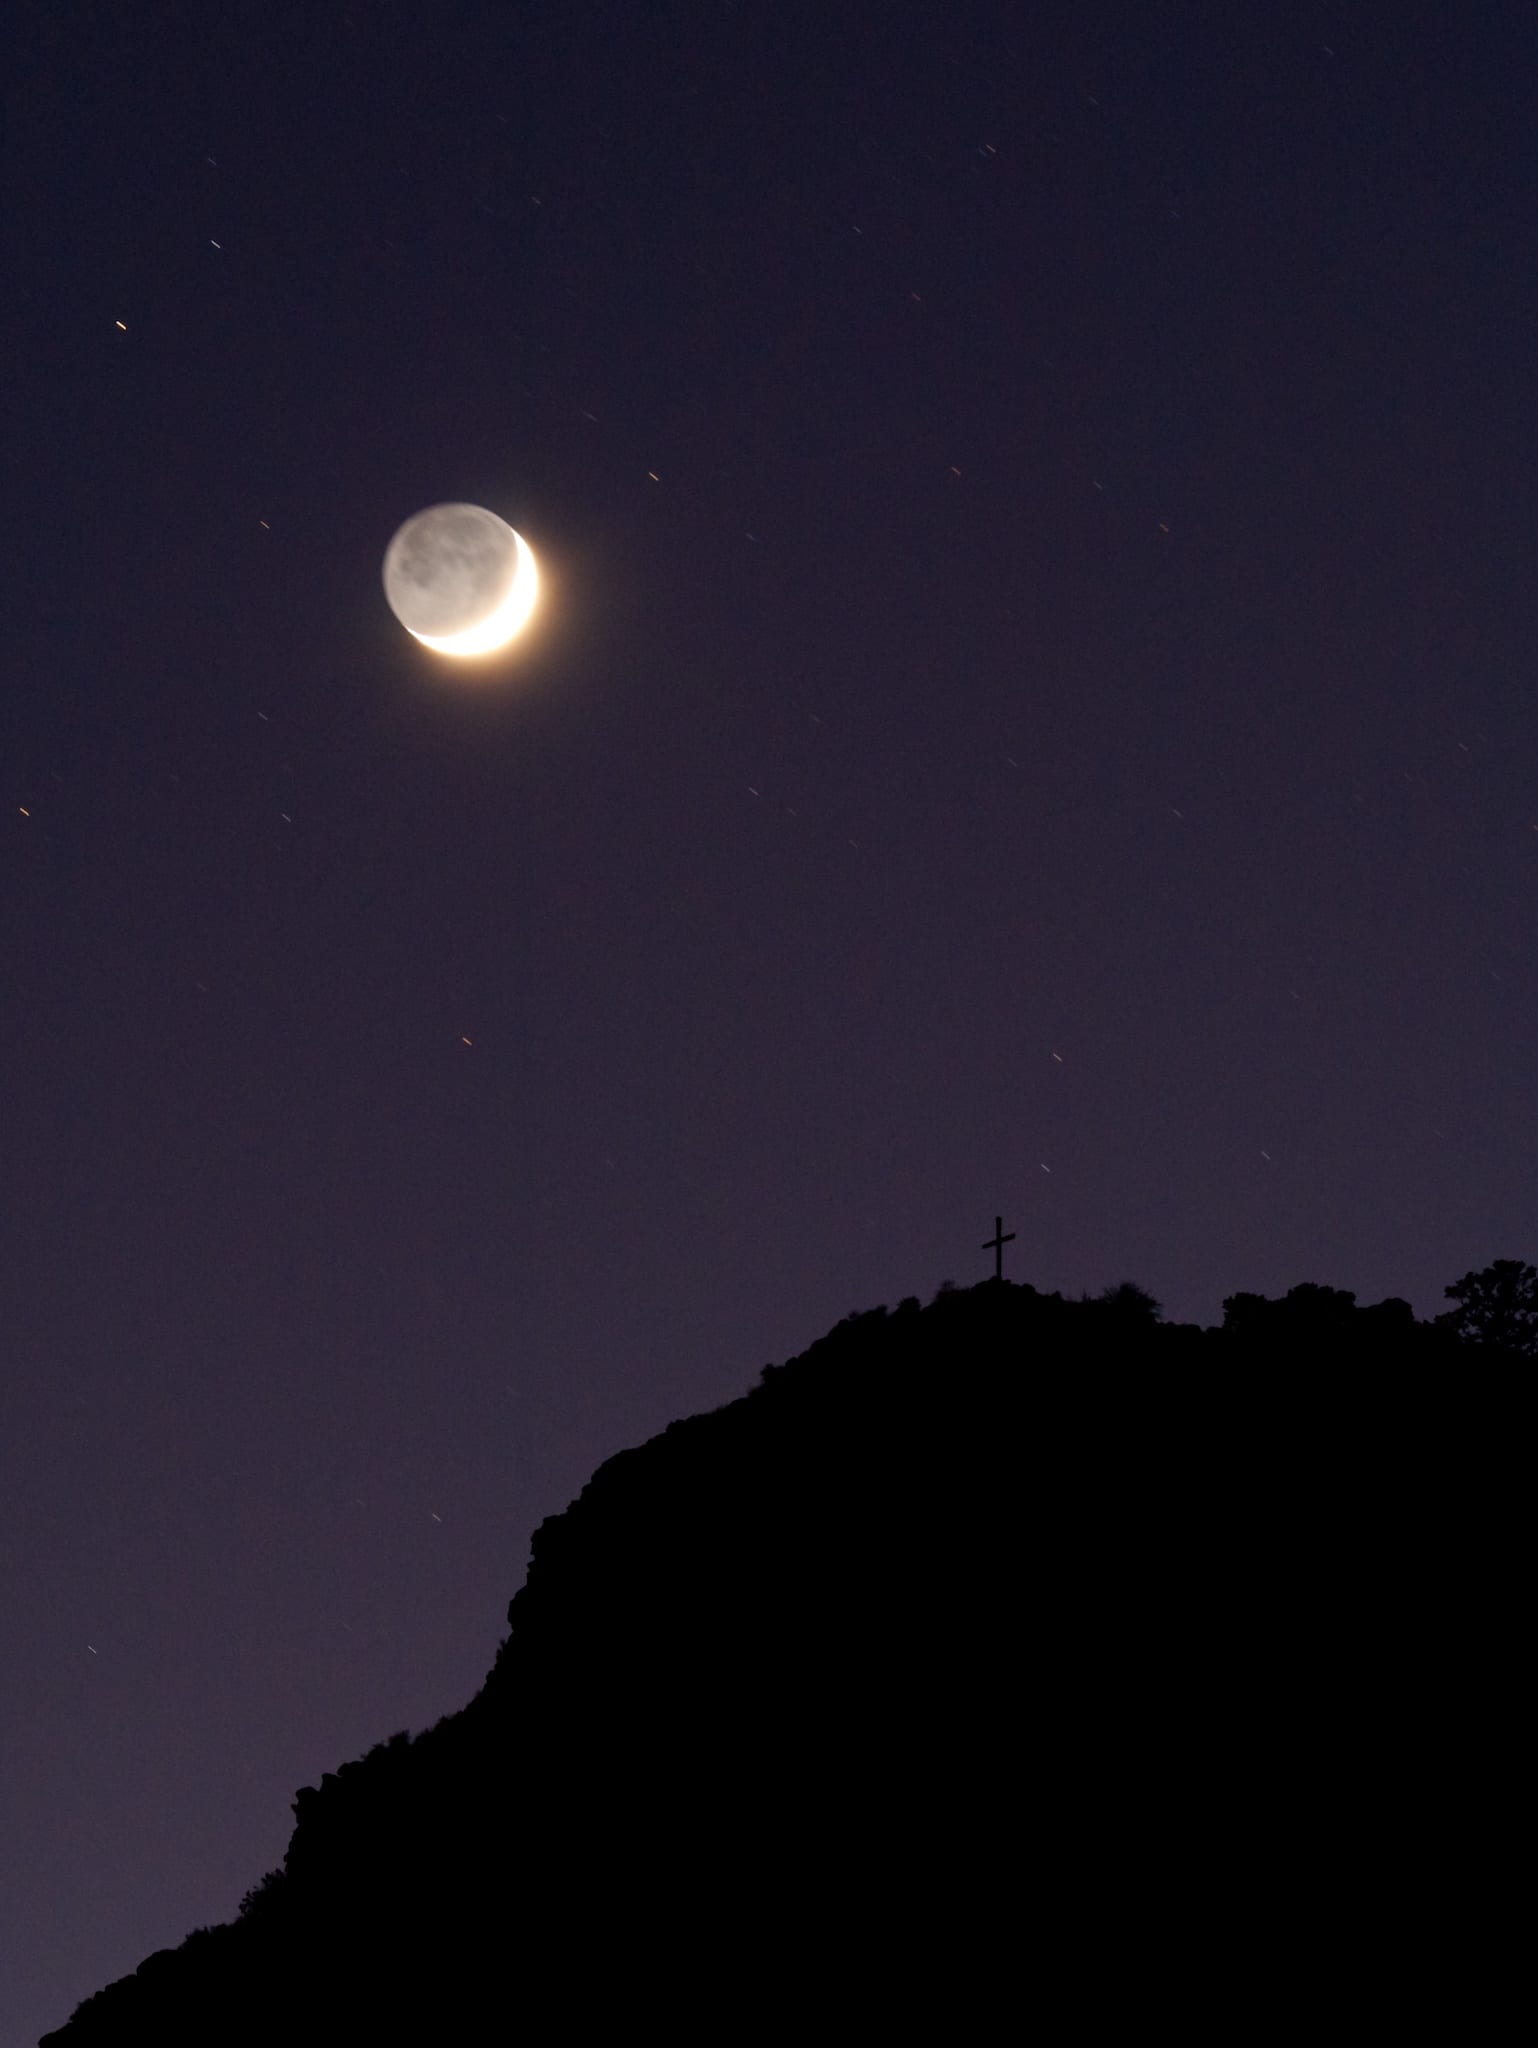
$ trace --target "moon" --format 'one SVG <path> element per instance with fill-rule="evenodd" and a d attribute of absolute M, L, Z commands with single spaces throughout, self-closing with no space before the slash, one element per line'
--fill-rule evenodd
<path fill-rule="evenodd" d="M 397 530 L 386 551 L 382 571 L 386 600 L 399 621 L 420 643 L 439 653 L 455 656 L 483 655 L 506 645 L 524 628 L 532 612 L 539 587 L 535 556 L 521 536 L 494 513 L 469 503 L 436 504 L 412 516 Z"/>

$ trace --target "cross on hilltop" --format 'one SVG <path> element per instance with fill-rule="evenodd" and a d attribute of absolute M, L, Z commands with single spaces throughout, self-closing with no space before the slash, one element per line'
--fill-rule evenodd
<path fill-rule="evenodd" d="M 1002 1232 L 1002 1217 L 996 1216 L 994 1238 L 985 1242 L 981 1248 L 995 1250 L 995 1280 L 1002 1280 L 1002 1249 L 1004 1244 L 1014 1240 L 1016 1233 L 1012 1232 L 1006 1234 Z"/>

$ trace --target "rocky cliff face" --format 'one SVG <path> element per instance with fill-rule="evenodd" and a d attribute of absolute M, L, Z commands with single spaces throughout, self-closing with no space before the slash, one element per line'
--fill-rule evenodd
<path fill-rule="evenodd" d="M 607 1462 L 566 1512 L 541 1527 L 498 1661 L 470 1705 L 412 1741 L 400 1736 L 299 1794 L 287 1859 L 230 1927 L 203 1931 L 83 2005 L 49 2045 L 517 2039 L 588 2027 L 662 2028 L 700 2040 L 873 2026 L 979 2038 L 1022 2007 L 1085 2024 L 1138 2011 L 1233 2023 L 1233 1986 L 1263 1959 L 1299 1902 L 1331 1881 L 1318 1852 L 1348 1792 L 1339 1731 L 1357 1728 L 1398 1652 L 1400 1621 L 1379 1619 L 1367 1668 L 1352 1615 L 1393 1491 L 1372 1461 L 1371 1396 L 1234 1376 L 1205 1333 L 1178 1331 L 995 1284 L 849 1319 L 742 1399 Z M 1378 1577 L 1416 1548 L 1403 1502 Z"/>

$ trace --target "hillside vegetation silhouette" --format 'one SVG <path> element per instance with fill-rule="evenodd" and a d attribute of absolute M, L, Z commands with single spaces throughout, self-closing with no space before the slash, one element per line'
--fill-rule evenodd
<path fill-rule="evenodd" d="M 1077 1302 L 999 1280 L 853 1315 L 737 1400 L 606 1461 L 567 1510 L 542 1524 L 494 1666 L 470 1704 L 414 1738 L 402 1732 L 298 1793 L 285 1863 L 252 1886 L 231 1924 L 202 1929 L 87 2000 L 44 2045 L 537 2041 L 610 2029 L 716 2041 L 831 2034 L 980 2040 L 1032 2020 L 1077 2036 L 1137 2015 L 1228 2038 L 1333 2012 L 1362 2026 L 1387 2000 L 1339 2002 L 1348 1977 L 1402 1983 L 1415 1927 L 1432 1915 L 1442 1958 L 1457 1941 L 1471 1839 L 1498 1793 L 1502 1670 L 1518 1509 L 1516 1368 L 1534 1357 L 1538 1272 L 1506 1261 L 1447 1290 L 1456 1306 L 1433 1322 L 1323 1286 L 1228 1300 L 1220 1330 L 1170 1324 L 1131 1282 Z M 1461 1971 L 1453 2016 L 1466 2030 L 1482 1993 Z M 1422 1962 L 1416 2012 L 1434 2024 L 1441 1992 Z M 1459 1750 L 1457 1798 L 1447 1795 L 1447 1744 Z"/>

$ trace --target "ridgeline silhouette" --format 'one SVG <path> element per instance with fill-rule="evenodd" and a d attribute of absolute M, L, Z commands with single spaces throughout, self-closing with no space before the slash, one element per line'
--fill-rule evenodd
<path fill-rule="evenodd" d="M 1499 1468 L 1515 1452 L 1516 1374 L 1538 1343 L 1538 1273 L 1505 1261 L 1447 1291 L 1459 1307 L 1433 1322 L 1326 1287 L 1229 1299 L 1221 1330 L 1161 1323 L 1154 1299 L 1131 1283 L 1076 1302 L 997 1280 L 851 1316 L 743 1397 L 606 1461 L 567 1510 L 542 1524 L 494 1666 L 472 1702 L 413 1739 L 402 1732 L 298 1794 L 285 1864 L 252 1887 L 232 1924 L 199 1930 L 85 2001 L 44 2046 L 524 2041 L 611 2028 L 729 2042 L 783 2034 L 980 2040 L 1029 2016 L 1078 2034 L 1137 2013 L 1232 2037 L 1338 2005 L 1341 1972 L 1402 1971 L 1415 1920 L 1432 1910 L 1442 1956 L 1460 1924 L 1443 1859 L 1468 1899 L 1467 1829 L 1501 1750 L 1497 1715 L 1460 1763 L 1458 1801 L 1442 1800 L 1438 1754 L 1460 1738 L 1453 1674 L 1484 1701 L 1521 1488 Z M 1420 1966 L 1416 2017 L 1438 2018 L 1436 1973 Z M 1480 1994 L 1458 1972 L 1455 2013 L 1465 2032 Z"/>

